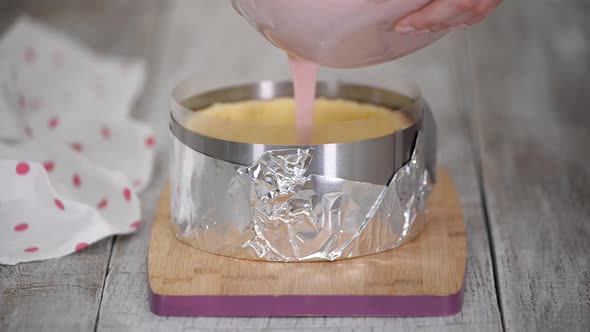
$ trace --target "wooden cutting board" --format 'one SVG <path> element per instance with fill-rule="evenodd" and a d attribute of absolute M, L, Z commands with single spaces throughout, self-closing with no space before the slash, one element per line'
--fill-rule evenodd
<path fill-rule="evenodd" d="M 215 255 L 195 249 L 176 240 L 170 225 L 170 200 L 168 187 L 163 193 L 153 226 L 148 257 L 149 298 L 150 308 L 155 314 L 167 316 L 438 316 L 451 315 L 460 311 L 462 306 L 466 261 L 466 238 L 461 206 L 452 180 L 446 171 L 439 171 L 438 181 L 428 201 L 428 211 L 419 217 L 427 219 L 427 226 L 417 238 L 402 247 L 380 254 L 332 262 L 283 263 L 244 260 Z"/>

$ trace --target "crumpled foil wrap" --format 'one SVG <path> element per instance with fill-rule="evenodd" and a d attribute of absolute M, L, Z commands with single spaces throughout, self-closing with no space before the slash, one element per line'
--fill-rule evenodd
<path fill-rule="evenodd" d="M 172 222 L 177 238 L 186 244 L 205 251 L 238 258 L 285 262 L 334 260 L 367 255 L 395 248 L 407 242 L 420 233 L 425 223 L 424 210 L 431 187 L 432 174 L 427 170 L 423 133 L 419 133 L 411 160 L 395 173 L 388 186 L 358 182 L 306 173 L 314 153 L 313 149 L 288 149 L 264 152 L 251 166 L 242 166 L 215 159 L 193 150 L 173 136 L 173 149 L 171 175 Z"/>

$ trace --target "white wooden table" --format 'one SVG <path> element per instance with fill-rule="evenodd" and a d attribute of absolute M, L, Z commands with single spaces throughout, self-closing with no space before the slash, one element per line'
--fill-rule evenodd
<path fill-rule="evenodd" d="M 153 182 L 141 196 L 145 226 L 135 235 L 104 240 L 79 253 L 60 259 L 10 266 L 0 266 L 0 330 L 88 331 L 146 331 L 257 330 L 387 331 L 424 330 L 504 330 L 517 331 L 539 330 L 590 331 L 590 57 L 590 0 L 508 1 L 482 25 L 446 37 L 432 46 L 396 62 L 358 70 L 322 70 L 321 77 L 388 86 L 403 76 L 418 82 L 434 110 L 439 125 L 440 163 L 450 169 L 459 187 L 468 231 L 468 268 L 464 309 L 458 316 L 441 318 L 165 318 L 152 315 L 147 308 L 146 257 L 150 224 L 159 194 L 167 175 L 167 147 L 168 95 L 174 83 L 192 74 L 200 75 L 203 89 L 235 83 L 265 79 L 289 79 L 286 57 L 261 38 L 232 10 L 228 1 L 201 0 L 5 1 L 0 1 L 0 32 L 22 13 L 40 18 L 93 48 L 108 53 L 130 55 L 145 59 L 150 69 L 145 91 L 134 112 L 137 118 L 151 123 L 158 131 L 159 152 Z"/>

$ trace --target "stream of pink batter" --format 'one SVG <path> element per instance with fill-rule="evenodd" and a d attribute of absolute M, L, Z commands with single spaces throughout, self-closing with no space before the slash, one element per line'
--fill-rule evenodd
<path fill-rule="evenodd" d="M 297 59 L 289 56 L 289 59 L 293 78 L 294 92 L 294 96 L 296 108 L 296 120 L 297 144 L 304 145 L 309 145 L 312 141 L 312 137 L 313 120 L 317 75 L 319 66 L 315 63 Z"/>

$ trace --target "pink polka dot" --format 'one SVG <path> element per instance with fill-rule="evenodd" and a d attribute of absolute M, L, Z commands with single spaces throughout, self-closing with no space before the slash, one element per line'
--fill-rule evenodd
<path fill-rule="evenodd" d="M 101 129 L 101 134 L 104 139 L 109 139 L 111 136 L 111 132 L 109 128 L 105 126 L 104 125 Z"/>
<path fill-rule="evenodd" d="M 137 188 L 141 187 L 143 183 L 144 182 L 140 179 L 135 179 L 133 182 L 133 186 Z"/>
<path fill-rule="evenodd" d="M 106 199 L 101 200 L 97 205 L 98 210 L 99 209 L 103 209 L 107 207 L 108 203 L 108 200 Z"/>
<path fill-rule="evenodd" d="M 81 183 L 81 180 L 79 175 L 78 174 L 74 174 L 72 178 L 73 185 L 76 187 L 80 187 Z"/>
<path fill-rule="evenodd" d="M 43 165 L 46 171 L 48 172 L 52 172 L 55 166 L 55 164 L 51 161 L 47 161 L 43 163 Z"/>
<path fill-rule="evenodd" d="M 62 210 L 65 210 L 64 204 L 58 199 L 54 199 L 54 202 L 57 207 Z"/>
<path fill-rule="evenodd" d="M 88 247 L 89 246 L 88 243 L 82 242 L 78 244 L 77 244 L 75 248 L 75 251 L 79 251 Z"/>
<path fill-rule="evenodd" d="M 141 223 L 141 220 L 140 222 L 139 220 L 134 222 L 129 226 L 133 229 L 138 229 L 140 227 Z"/>
<path fill-rule="evenodd" d="M 33 135 L 32 128 L 30 126 L 26 126 L 24 129 L 25 134 L 29 137 L 32 137 Z"/>
<path fill-rule="evenodd" d="M 145 140 L 145 145 L 149 148 L 153 147 L 155 144 L 155 139 L 152 135 L 148 136 Z"/>
<path fill-rule="evenodd" d="M 82 152 L 83 148 L 81 144 L 79 143 L 72 143 L 71 145 L 72 149 L 73 149 L 78 152 Z"/>
<path fill-rule="evenodd" d="M 33 253 L 38 251 L 40 249 L 37 247 L 29 247 L 25 249 L 24 248 L 24 252 Z"/>
<path fill-rule="evenodd" d="M 25 51 L 23 55 L 23 60 L 24 58 L 25 62 L 30 64 L 34 62 L 36 57 L 36 53 L 34 49 L 32 47 L 28 47 Z"/>
<path fill-rule="evenodd" d="M 50 119 L 48 123 L 48 127 L 52 129 L 56 128 L 59 122 L 59 118 L 56 116 Z"/>
<path fill-rule="evenodd" d="M 14 227 L 14 231 L 18 232 L 22 232 L 27 230 L 29 227 L 30 226 L 26 223 L 23 223 L 19 224 Z"/>
<path fill-rule="evenodd" d="M 123 192 L 124 197 L 127 202 L 131 201 L 131 190 L 129 188 L 125 188 Z"/>
<path fill-rule="evenodd" d="M 30 171 L 30 167 L 28 163 L 24 162 L 21 162 L 16 165 L 16 173 L 19 175 L 26 175 Z"/>

